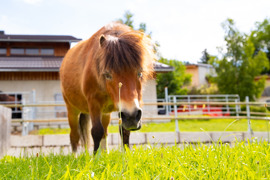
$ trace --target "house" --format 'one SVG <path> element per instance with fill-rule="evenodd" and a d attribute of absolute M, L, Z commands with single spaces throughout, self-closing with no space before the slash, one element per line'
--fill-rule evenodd
<path fill-rule="evenodd" d="M 18 99 L 26 103 L 29 102 L 53 102 L 62 100 L 59 77 L 59 68 L 64 56 L 71 46 L 71 43 L 75 43 L 81 40 L 72 36 L 56 35 L 13 35 L 5 34 L 4 31 L 0 31 L 0 90 L 4 92 L 17 92 L 10 94 L 15 94 Z M 143 100 L 147 101 L 156 102 L 157 97 L 156 94 L 156 80 L 149 80 L 145 85 L 143 89 Z M 155 63 L 155 73 L 173 71 L 172 67 L 159 63 Z M 38 112 L 34 113 L 36 118 L 41 118 L 48 117 L 48 115 L 43 115 L 44 111 L 50 111 L 39 108 Z M 51 113 L 51 116 L 59 116 L 59 114 Z M 53 112 L 53 109 L 49 110 Z"/>
<path fill-rule="evenodd" d="M 261 97 L 257 100 L 260 102 L 265 102 L 270 103 L 270 77 L 268 74 L 265 80 L 265 87 L 264 92 L 263 90 Z M 261 76 L 257 76 L 256 78 L 255 76 L 255 81 L 257 81 L 261 79 L 263 77 Z"/>
<path fill-rule="evenodd" d="M 197 64 L 187 64 L 186 67 L 186 73 L 192 75 L 192 81 L 190 87 L 190 88 L 195 87 L 195 88 L 199 88 L 203 85 L 207 84 L 208 83 L 206 77 L 208 75 L 215 75 L 215 70 L 212 65 L 199 63 Z"/>

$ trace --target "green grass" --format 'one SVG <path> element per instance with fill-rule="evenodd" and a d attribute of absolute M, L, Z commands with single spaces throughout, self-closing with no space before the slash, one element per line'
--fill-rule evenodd
<path fill-rule="evenodd" d="M 239 120 L 237 121 L 229 119 L 219 120 L 221 119 L 213 119 L 211 120 L 180 120 L 179 123 L 179 128 L 180 132 L 198 132 L 202 131 L 202 129 L 205 131 L 225 131 L 223 130 L 230 131 L 247 131 L 248 127 L 247 124 L 247 120 Z M 171 132 L 175 131 L 175 123 L 173 120 L 172 122 L 164 123 L 155 123 L 143 124 L 142 128 L 139 132 Z M 256 120 L 251 120 L 251 123 L 253 131 L 269 131 L 268 126 L 270 129 L 270 121 Z M 37 131 L 32 132 L 32 134 L 38 134 L 42 135 L 49 134 L 67 134 L 71 131 L 68 129 L 51 129 L 47 128 L 45 129 L 41 129 Z M 110 125 L 109 128 L 109 133 L 117 133 L 119 129 L 117 125 Z"/>
<path fill-rule="evenodd" d="M 83 153 L 76 158 L 72 155 L 52 155 L 44 156 L 42 155 L 30 157 L 19 157 L 19 158 L 8 156 L 3 157 L 0 161 L 0 179 L 78 179 L 170 179 L 268 179 L 270 176 L 270 145 L 266 142 L 255 142 L 251 143 L 237 142 L 232 146 L 225 144 L 220 144 L 206 145 L 202 144 L 194 145 L 185 145 L 180 148 L 176 146 L 169 147 L 169 146 L 160 147 L 150 146 L 149 145 L 136 147 L 123 153 L 118 150 L 113 150 L 108 154 L 103 152 L 99 153 L 94 157 L 88 153 Z"/>

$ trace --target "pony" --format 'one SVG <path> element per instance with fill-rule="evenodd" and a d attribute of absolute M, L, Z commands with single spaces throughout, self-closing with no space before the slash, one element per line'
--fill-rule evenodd
<path fill-rule="evenodd" d="M 62 93 L 67 109 L 70 128 L 70 140 L 73 153 L 76 153 L 79 143 L 86 148 L 90 148 L 90 138 L 92 134 L 94 145 L 94 155 L 101 145 L 102 149 L 107 150 L 107 139 L 108 131 L 107 129 L 111 119 L 111 112 L 122 110 L 118 114 L 122 119 L 122 123 L 119 128 L 122 139 L 123 145 L 129 147 L 129 140 L 130 132 L 141 129 L 142 109 L 142 84 L 148 79 L 153 78 L 153 65 L 155 60 L 154 56 L 153 47 L 149 37 L 140 31 L 136 31 L 125 25 L 117 22 L 113 22 L 104 26 L 88 39 L 80 42 L 68 51 L 63 60 L 60 69 L 60 76 Z M 122 83 L 121 93 L 119 96 L 119 83 Z"/>

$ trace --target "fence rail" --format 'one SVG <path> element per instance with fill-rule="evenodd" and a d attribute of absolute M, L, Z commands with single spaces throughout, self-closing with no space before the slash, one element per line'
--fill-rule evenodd
<path fill-rule="evenodd" d="M 251 106 L 270 107 L 270 103 L 258 102 L 249 102 L 248 99 L 244 102 L 229 102 L 219 101 L 212 102 L 208 101 L 204 102 L 177 102 L 175 97 L 174 102 L 145 102 L 143 105 L 146 110 L 143 112 L 147 112 L 147 107 L 169 106 L 170 111 L 163 115 L 158 115 L 156 111 L 156 113 L 151 113 L 143 116 L 143 120 L 150 121 L 148 122 L 156 121 L 160 122 L 162 120 L 175 120 L 176 126 L 176 132 L 179 132 L 178 125 L 178 120 L 188 120 L 219 119 L 234 119 L 238 120 L 243 119 L 247 119 L 248 123 L 248 131 L 252 134 L 250 119 L 257 120 L 264 120 L 269 121 L 270 117 L 268 117 L 270 113 L 256 112 L 252 112 L 250 109 Z M 28 124 L 39 123 L 46 123 L 67 122 L 67 118 L 55 118 L 43 116 L 43 112 L 44 113 L 48 112 L 44 108 L 50 108 L 61 107 L 59 106 L 65 107 L 65 105 L 62 101 L 58 103 L 35 103 L 13 104 L 0 104 L 7 107 L 12 108 L 16 107 L 24 109 L 25 107 L 29 112 L 31 109 L 35 112 L 37 112 L 37 108 L 42 108 L 42 109 L 39 113 L 42 115 L 39 117 L 32 116 L 28 116 L 28 118 L 16 119 L 12 119 L 12 123 L 21 123 L 24 131 L 25 136 L 28 132 Z M 209 116 L 195 115 L 195 113 L 199 111 L 208 110 L 209 115 L 214 112 L 209 112 L 209 109 L 214 111 L 218 108 L 221 112 L 221 116 L 214 116 L 216 117 Z M 245 106 L 245 111 L 241 111 L 240 106 Z M 112 117 L 112 121 L 116 121 L 119 119 L 116 117 Z M 222 112 L 223 113 L 228 113 L 229 111 L 229 115 L 223 116 Z M 233 106 L 231 107 L 226 107 L 224 106 Z M 65 112 L 64 110 L 60 112 Z"/>
<path fill-rule="evenodd" d="M 171 102 L 149 102 L 141 104 L 146 106 L 157 105 L 178 105 L 261 105 L 265 107 L 270 107 L 270 103 L 260 102 L 175 102 L 177 103 Z M 61 106 L 65 106 L 65 104 L 64 103 L 58 104 L 59 103 L 53 104 L 55 103 L 39 104 L 1 104 L 0 102 L 0 105 L 8 107 L 52 107 Z"/>

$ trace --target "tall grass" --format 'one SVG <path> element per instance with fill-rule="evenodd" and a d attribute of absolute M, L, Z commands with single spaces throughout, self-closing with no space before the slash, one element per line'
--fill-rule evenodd
<path fill-rule="evenodd" d="M 80 154 L 77 158 L 72 155 L 47 155 L 49 156 L 38 155 L 34 157 L 22 157 L 18 158 L 9 156 L 6 156 L 0 160 L 0 179 L 147 179 L 239 179 L 266 179 L 270 177 L 270 145 L 266 142 L 237 142 L 233 145 L 223 144 L 221 143 L 209 145 L 200 144 L 196 145 L 170 146 L 163 146 L 159 147 L 146 145 L 135 147 L 122 153 L 118 150 L 113 150 L 109 153 L 104 152 L 100 152 L 94 157 L 87 152 Z"/>

